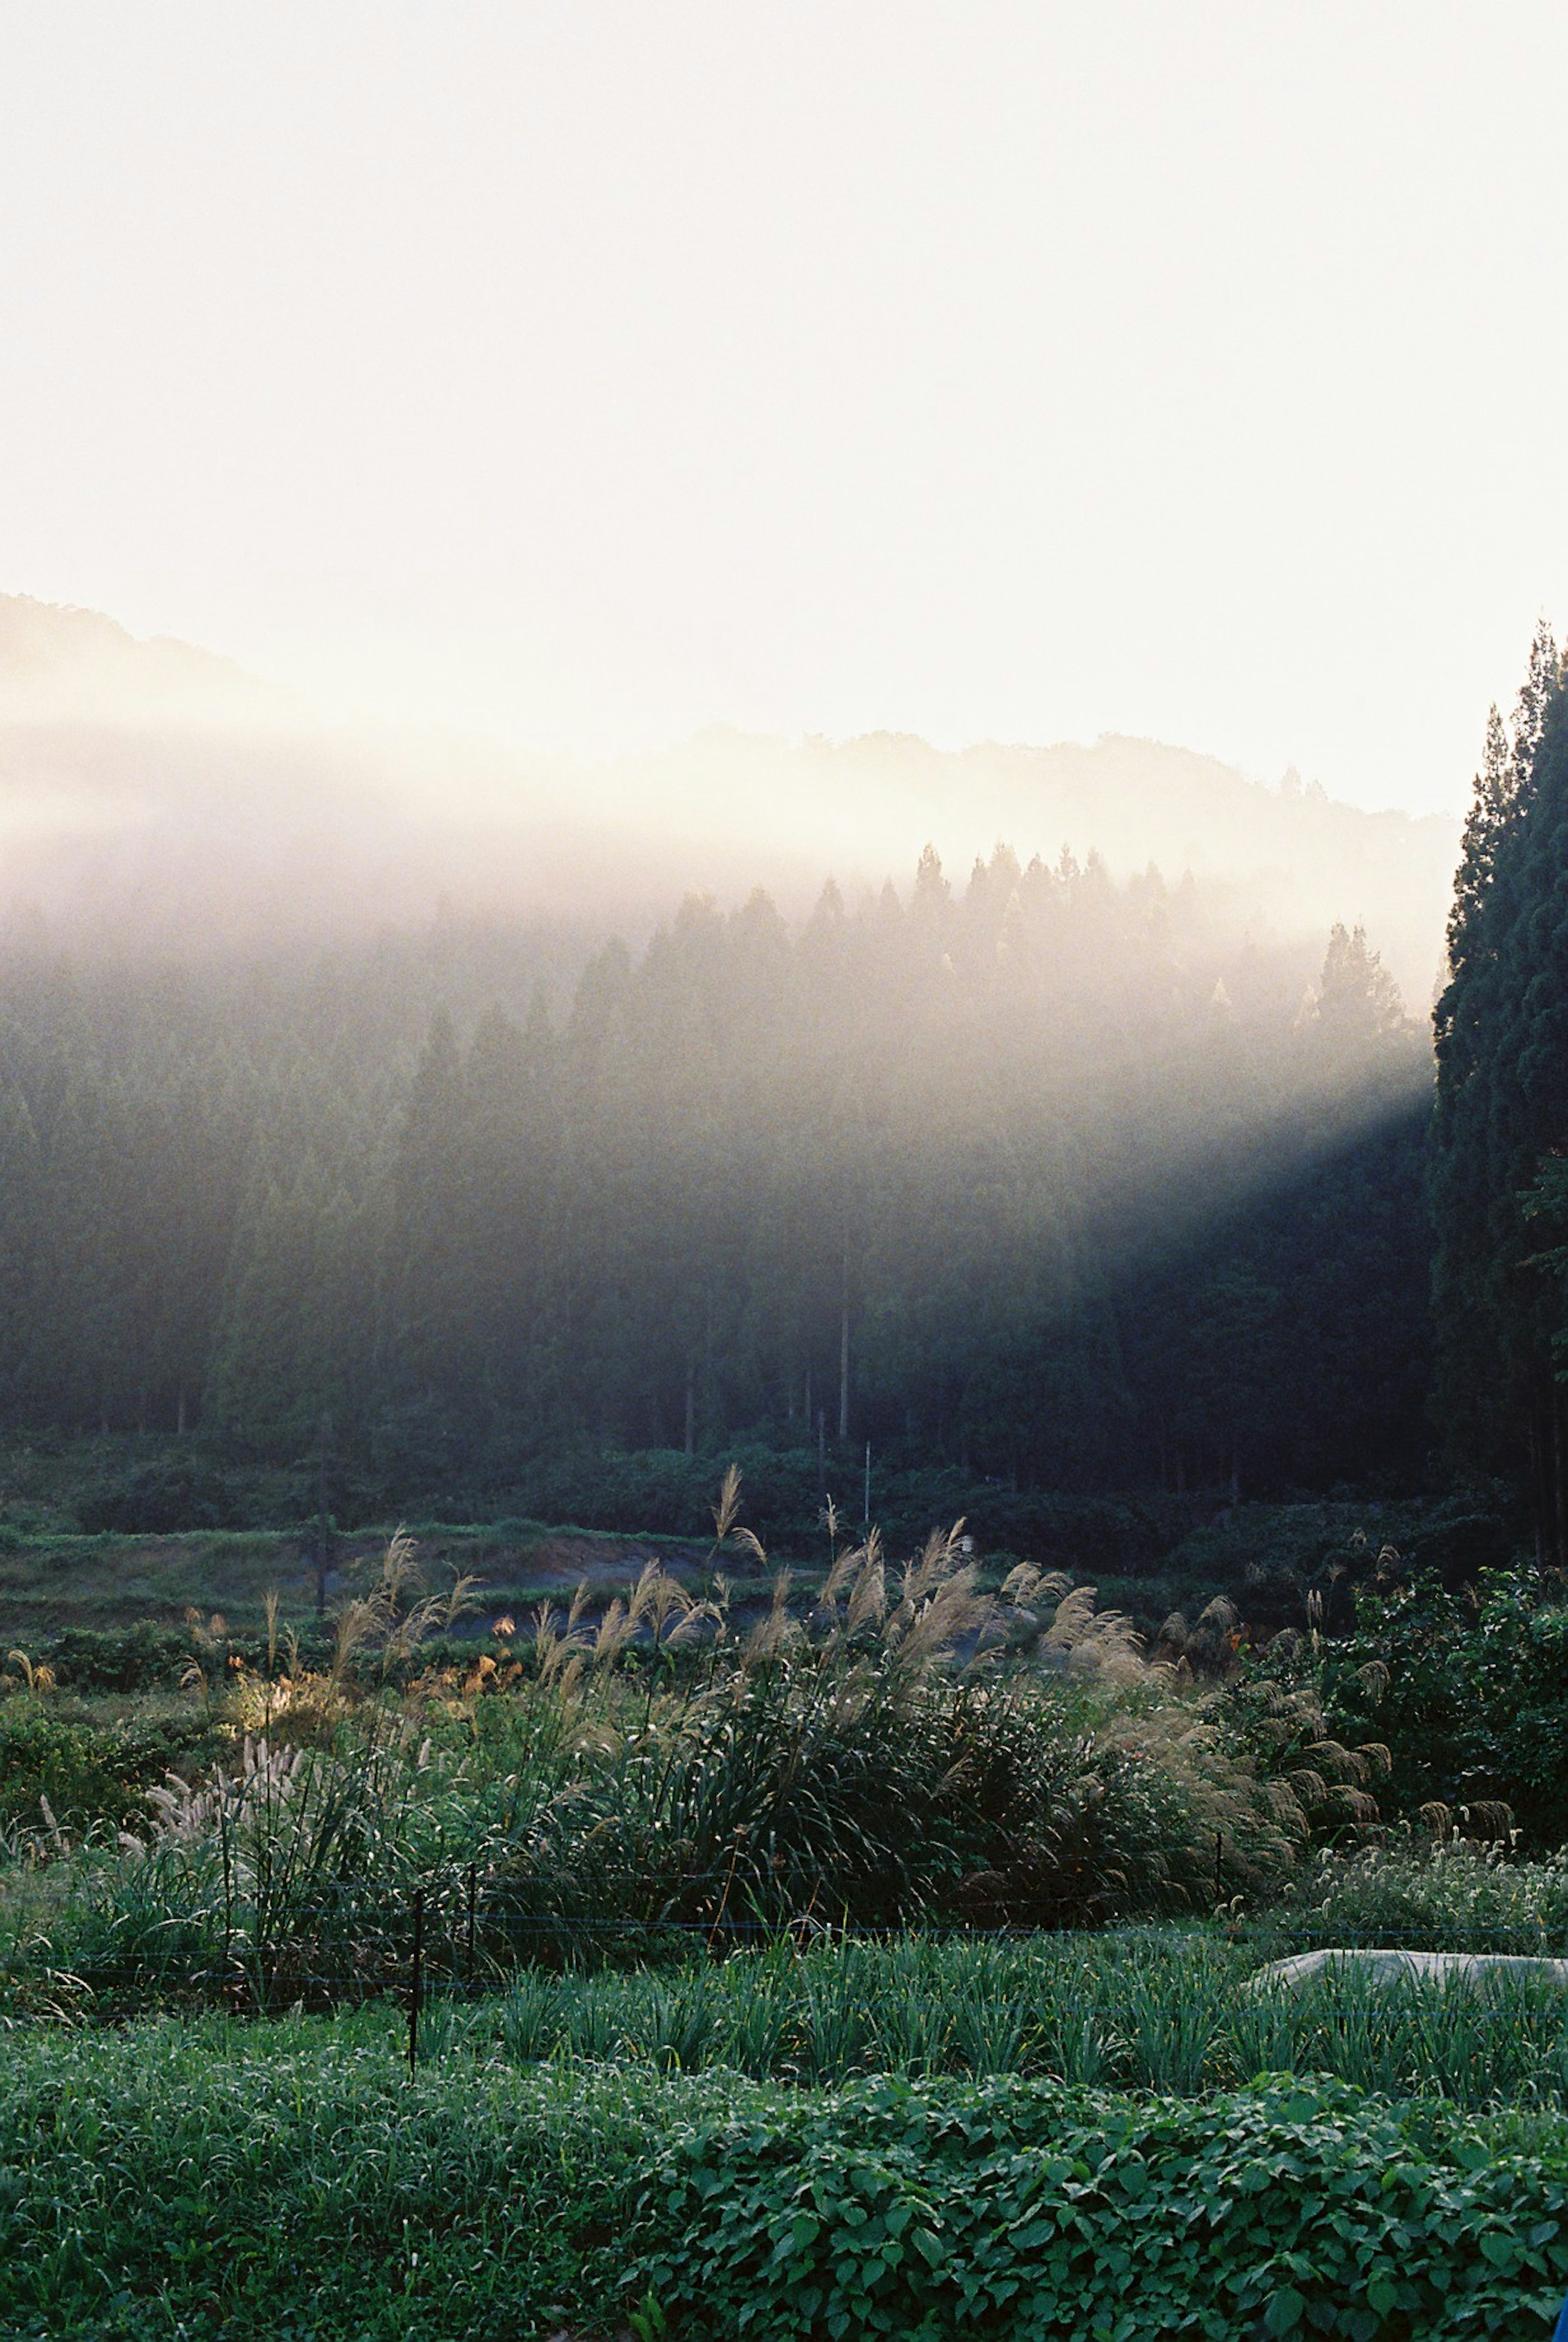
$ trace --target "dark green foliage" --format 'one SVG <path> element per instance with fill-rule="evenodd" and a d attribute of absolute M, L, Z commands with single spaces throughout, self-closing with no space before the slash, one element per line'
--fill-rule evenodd
<path fill-rule="evenodd" d="M 1044 2086 L 998 2082 L 948 2095 L 884 2085 L 682 2137 L 664 2153 L 642 2198 L 633 2285 L 644 2275 L 679 2336 L 766 2333 L 771 2342 L 884 2335 L 924 2342 L 972 2333 L 1128 2342 L 1162 2330 L 1235 2342 L 1238 2337 L 1324 2334 L 1354 2342 L 1544 2331 L 1568 2279 L 1568 2172 L 1558 2159 L 1513 2157 L 1496 2169 L 1480 2136 L 1443 2125 L 1429 2146 L 1352 2090 L 1283 2084 L 1196 2108 L 1072 2097 Z"/>
<path fill-rule="evenodd" d="M 89 1533 L 155 1534 L 222 1527 L 235 1525 L 234 1496 L 228 1477 L 212 1458 L 193 1453 L 184 1442 L 90 1485 L 76 1502 L 81 1528 Z"/>
<path fill-rule="evenodd" d="M 1315 1501 L 1273 1506 L 1247 1503 L 1206 1515 L 1160 1562 L 1157 1584 L 1170 1589 L 1168 1607 L 1198 1608 L 1215 1594 L 1228 1597 L 1252 1630 L 1306 1626 L 1313 1595 L 1323 1602 L 1323 1623 L 1332 1636 L 1348 1634 L 1355 1624 L 1354 1596 L 1382 1572 L 1385 1580 L 1404 1582 L 1434 1575 L 1454 1589 L 1517 1561 L 1529 1539 L 1528 1517 L 1511 1490 L 1496 1484 L 1463 1495 L 1391 1502 Z M 1124 1607 L 1148 1608 L 1144 1592 L 1135 1582 L 1102 1594 Z"/>
<path fill-rule="evenodd" d="M 52 1640 L 45 1657 L 58 1685 L 72 1691 L 134 1694 L 157 1688 L 176 1688 L 182 1682 L 194 1655 L 189 1629 L 161 1626 L 145 1619 L 128 1629 L 69 1628 Z"/>
<path fill-rule="evenodd" d="M 1559 1846 L 1568 1837 L 1568 1608 L 1543 1605 L 1534 1574 L 1491 1572 L 1452 1592 L 1435 1576 L 1418 1576 L 1382 1589 L 1370 1586 L 1357 1596 L 1355 1634 L 1329 1647 L 1323 1679 L 1330 1710 L 1352 1737 L 1387 1743 L 1394 1763 L 1379 1801 L 1390 1816 L 1413 1816 L 1427 1802 L 1440 1803 L 1460 1819 L 1463 1807 L 1500 1802 L 1508 1806 L 1531 1847 Z"/>
<path fill-rule="evenodd" d="M 1561 1279 L 1551 1267 L 1555 1187 L 1551 1161 L 1568 1143 L 1568 712 L 1556 648 L 1544 628 L 1537 636 L 1510 739 L 1493 711 L 1484 766 L 1477 784 L 1450 929 L 1451 980 L 1436 1009 L 1437 1086 L 1430 1173 L 1435 1246 L 1433 1288 L 1438 1399 L 1452 1450 L 1468 1465 L 1512 1471 L 1534 1486 L 1542 1556 L 1568 1558 L 1568 1454 L 1553 1346 L 1563 1324 Z"/>
<path fill-rule="evenodd" d="M 212 1735 L 205 1719 L 196 1715 L 105 1723 L 62 1716 L 45 1700 L 15 1695 L 0 1702 L 0 1829 L 19 1827 L 42 1837 L 48 1827 L 41 1798 L 56 1823 L 75 1833 L 99 1822 L 115 1828 L 145 1816 L 145 1792 L 177 1767 L 197 1765 L 212 1756 Z"/>
<path fill-rule="evenodd" d="M 686 2077 L 560 2067 L 535 2076 L 455 2057 L 410 2080 L 398 2068 L 396 2027 L 367 2018 L 345 2027 L 137 2027 L 123 2037 L 41 2036 L 15 2044 L 0 2078 L 0 2323 L 21 2342 L 88 2331 L 105 2342 L 160 2342 L 184 2324 L 215 2341 L 516 2342 L 571 2326 L 607 2334 L 640 2304 L 645 2330 L 702 2342 L 886 2334 L 934 2342 L 987 2334 L 1061 2342 L 1137 2342 L 1153 2330 L 1213 2339 L 1322 2334 L 1349 2342 L 1545 2336 L 1568 2281 L 1568 2137 L 1560 2122 L 1392 2108 L 1334 2083 L 1276 2081 L 1193 2104 L 1019 2081 L 895 2083 L 788 2093 L 724 2076 Z"/>

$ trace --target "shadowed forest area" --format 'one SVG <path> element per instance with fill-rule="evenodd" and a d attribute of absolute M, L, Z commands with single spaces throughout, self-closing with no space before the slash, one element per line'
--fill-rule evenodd
<path fill-rule="evenodd" d="M 463 1503 L 502 1509 L 522 1466 L 588 1449 L 860 1448 L 883 1466 L 945 1465 L 1028 1488 L 1403 1488 L 1424 1468 L 1427 1246 L 1420 1191 L 1431 1048 L 1360 928 L 1293 949 L 1238 936 L 1193 882 L 1114 881 L 1097 858 L 1024 867 L 1003 846 L 954 886 L 929 851 L 907 887 L 847 907 L 834 885 L 794 931 L 763 893 L 729 916 L 694 897 L 637 957 L 612 941 L 566 986 L 549 984 L 530 929 L 442 917 L 425 934 L 300 963 L 177 967 L 12 952 L 0 1000 L 0 1404 L 25 1431 L 185 1441 L 165 1476 L 257 1464 L 296 1468 L 313 1506 L 324 1413 L 339 1508 Z"/>

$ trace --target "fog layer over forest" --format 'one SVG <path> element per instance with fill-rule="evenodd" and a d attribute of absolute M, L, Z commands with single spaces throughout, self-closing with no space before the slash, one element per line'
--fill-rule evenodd
<path fill-rule="evenodd" d="M 1038 1485 L 1283 1487 L 1410 1476 L 1424 1452 L 1426 1239 L 1419 1190 L 1431 1049 L 1380 949 L 1425 1004 L 1438 963 L 1453 840 L 1445 824 L 1361 815 L 1297 786 L 1273 793 L 1202 758 L 1134 744 L 945 755 L 894 738 L 792 747 L 714 735 L 664 756 L 554 777 L 474 744 L 332 742 L 232 670 L 177 646 L 136 646 L 103 619 L 0 604 L 6 931 L 0 980 L 0 1406 L 14 1426 L 195 1435 L 234 1455 L 297 1461 L 330 1415 L 335 1445 L 396 1497 L 457 1486 L 497 1495 L 523 1459 L 550 1449 L 857 1442 Z M 922 841 L 957 834 L 986 848 L 955 881 Z"/>
<path fill-rule="evenodd" d="M 462 913 L 523 918 L 574 939 L 577 963 L 613 931 L 641 944 L 691 888 L 734 906 L 764 885 L 792 919 L 805 915 L 830 876 L 849 898 L 906 877 L 928 842 L 956 872 L 1005 840 L 1022 861 L 1096 852 L 1119 881 L 1157 867 L 1173 887 L 1189 873 L 1204 886 L 1208 918 L 1317 954 L 1332 922 L 1363 923 L 1408 1000 L 1423 1016 L 1437 980 L 1459 826 L 1443 817 L 1360 812 L 1290 773 L 1275 789 L 1188 750 L 1120 737 L 1047 747 L 984 746 L 946 753 L 905 735 L 788 743 L 715 728 L 677 747 L 595 763 L 517 752 L 480 737 L 327 727 L 295 700 L 210 655 L 174 642 L 138 642 L 99 615 L 0 596 L 0 916 L 41 919 L 55 941 L 189 954 L 245 943 L 335 942 L 428 919 L 443 892 Z"/>

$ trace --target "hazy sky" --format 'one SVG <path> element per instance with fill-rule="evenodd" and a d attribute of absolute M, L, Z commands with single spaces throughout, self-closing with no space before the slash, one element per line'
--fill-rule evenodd
<path fill-rule="evenodd" d="M 1544 5 L 818 5 L 283 0 L 0 0 L 0 588 L 105 608 L 138 632 L 173 632 L 354 703 L 592 746 L 676 737 L 714 719 L 784 733 L 912 729 L 944 742 L 1145 733 L 1219 753 L 1273 780 L 1289 762 L 1357 802 L 1453 808 L 1469 785 L 1489 698 L 1513 693 L 1538 612 L 1568 623 L 1567 311 L 1562 167 L 1568 10 Z"/>

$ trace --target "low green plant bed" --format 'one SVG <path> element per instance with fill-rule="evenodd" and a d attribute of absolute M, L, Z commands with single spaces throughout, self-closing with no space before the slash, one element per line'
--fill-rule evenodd
<path fill-rule="evenodd" d="M 22 2342 L 81 2333 L 105 2342 L 512 2342 L 561 2329 L 607 2335 L 625 2321 L 690 2342 L 887 2336 L 915 2342 L 992 2335 L 1023 2342 L 1141 2342 L 1155 2333 L 1223 2342 L 1293 2335 L 1394 2342 L 1427 2337 L 1544 2337 L 1568 2284 L 1568 2121 L 1387 2104 L 1337 2083 L 1277 2079 L 1191 2102 L 1028 2080 L 865 2080 L 840 2089 L 784 2089 L 718 2071 L 689 2077 L 563 2060 L 524 2073 L 496 2057 L 451 2056 L 409 2079 L 388 2012 L 331 2021 L 146 2023 L 116 2034 L 15 2033 L 0 2079 L 0 2330 Z"/>

